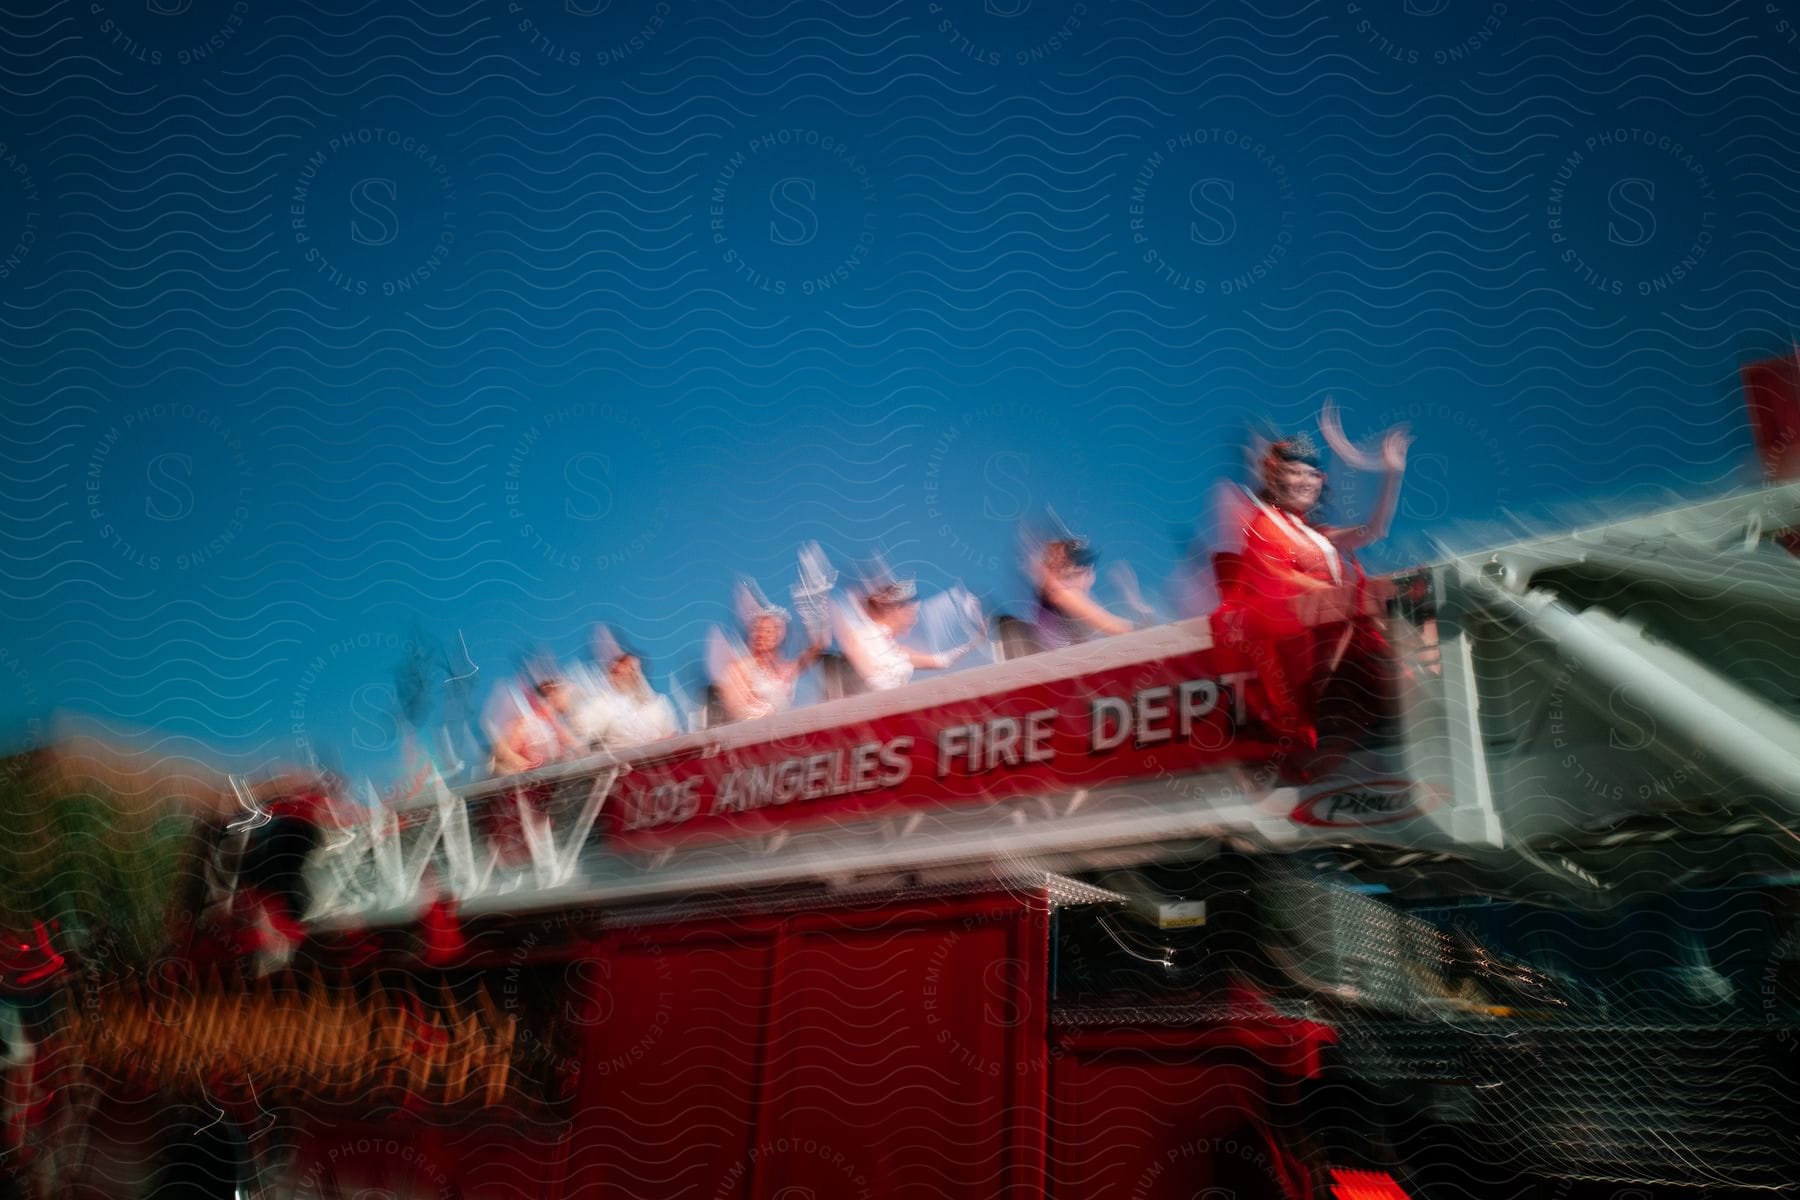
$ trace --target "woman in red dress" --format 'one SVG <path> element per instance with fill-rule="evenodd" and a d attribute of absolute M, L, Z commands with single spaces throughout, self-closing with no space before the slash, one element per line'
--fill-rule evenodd
<path fill-rule="evenodd" d="M 1341 749 L 1370 726 L 1369 710 L 1382 714 L 1393 700 L 1391 657 L 1374 612 L 1370 585 L 1355 559 L 1355 551 L 1384 537 L 1394 514 L 1411 437 L 1397 429 L 1384 437 L 1379 464 L 1384 478 L 1370 518 L 1358 525 L 1337 527 L 1314 523 L 1312 516 L 1322 498 L 1326 481 L 1318 449 L 1305 435 L 1273 443 L 1259 462 L 1260 490 L 1242 494 L 1245 502 L 1237 520 L 1242 534 L 1234 571 L 1220 581 L 1225 610 L 1241 616 L 1237 628 L 1263 684 L 1265 720 L 1310 747 Z"/>

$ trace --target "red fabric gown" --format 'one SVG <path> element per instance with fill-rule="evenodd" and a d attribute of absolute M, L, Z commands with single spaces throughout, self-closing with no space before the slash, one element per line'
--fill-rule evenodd
<path fill-rule="evenodd" d="M 1336 550 L 1326 529 L 1262 501 L 1250 500 L 1241 513 L 1241 541 L 1236 552 L 1219 564 L 1221 609 L 1216 624 L 1224 640 L 1241 644 L 1259 675 L 1263 720 L 1309 748 L 1318 747 L 1322 735 L 1354 734 L 1354 726 L 1366 726 L 1369 707 L 1382 705 L 1392 693 L 1385 680 L 1390 653 L 1378 622 L 1370 616 L 1371 585 L 1352 555 Z M 1329 690 L 1340 703 L 1323 705 Z"/>

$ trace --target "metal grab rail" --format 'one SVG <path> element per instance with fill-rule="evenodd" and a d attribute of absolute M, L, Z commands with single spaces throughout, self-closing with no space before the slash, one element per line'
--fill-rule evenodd
<path fill-rule="evenodd" d="M 1655 642 L 1641 630 L 1602 611 L 1575 612 L 1544 591 L 1519 597 L 1464 563 L 1458 571 L 1460 584 L 1471 591 L 1485 610 L 1548 640 L 1611 688 L 1633 688 L 1633 697 L 1661 722 L 1714 753 L 1747 779 L 1755 780 L 1792 805 L 1800 805 L 1800 724 L 1744 689 L 1729 682 L 1686 655 Z"/>
<path fill-rule="evenodd" d="M 345 911 L 402 909 L 433 892 L 463 902 L 528 886 L 548 890 L 567 885 L 577 876 L 580 854 L 622 768 L 614 766 L 593 774 L 579 809 L 560 830 L 555 819 L 532 802 L 534 794 L 545 789 L 518 781 L 502 792 L 458 793 L 433 773 L 434 804 L 423 821 L 404 826 L 396 809 L 377 804 L 368 823 L 337 828 L 314 856 L 309 921 Z M 505 870 L 501 848 L 491 836 L 478 836 L 479 817 L 498 804 L 514 806 L 526 859 L 522 869 Z M 425 875 L 435 867 L 434 877 L 428 885 Z"/>

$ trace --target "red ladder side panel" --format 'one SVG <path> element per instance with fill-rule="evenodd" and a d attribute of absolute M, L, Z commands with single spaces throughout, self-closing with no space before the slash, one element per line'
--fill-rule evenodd
<path fill-rule="evenodd" d="M 568 967 L 585 1002 L 573 1019 L 592 1023 L 580 1072 L 580 1106 L 572 1131 L 566 1196 L 791 1200 L 810 1195 L 875 1200 L 899 1197 L 1042 1200 L 1047 1068 L 1046 1024 L 1048 917 L 1042 899 L 1004 896 L 661 928 L 606 942 Z"/>
<path fill-rule="evenodd" d="M 573 1126 L 566 1197 L 600 1200 L 682 1196 L 748 1200 L 751 1180 L 744 1166 L 750 1143 L 768 1007 L 774 938 L 766 933 L 734 937 L 710 929 L 621 937 L 569 965 L 572 1020 L 588 1026 L 587 1048 L 580 1065 L 579 1108 Z"/>
<path fill-rule="evenodd" d="M 980 912 L 920 909 L 892 911 L 873 923 L 810 922 L 792 931 L 773 1036 L 761 1142 L 766 1155 L 755 1200 L 832 1195 L 854 1200 L 919 1196 L 943 1198 L 1041 1197 L 1046 1044 L 1044 1003 L 1047 944 L 1044 912 L 1008 897 Z"/>

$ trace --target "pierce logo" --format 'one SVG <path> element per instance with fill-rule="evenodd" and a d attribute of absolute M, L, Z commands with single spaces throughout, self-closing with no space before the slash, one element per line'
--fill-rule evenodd
<path fill-rule="evenodd" d="M 1441 803 L 1441 796 L 1411 781 L 1398 779 L 1361 782 L 1304 798 L 1293 809 L 1289 819 L 1298 824 L 1316 827 L 1338 828 L 1383 825 L 1416 818 L 1434 809 Z"/>

